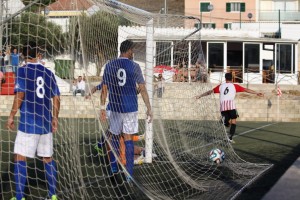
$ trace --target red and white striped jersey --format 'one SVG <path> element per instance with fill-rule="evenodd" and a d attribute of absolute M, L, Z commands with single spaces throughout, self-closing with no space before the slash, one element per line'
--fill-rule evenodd
<path fill-rule="evenodd" d="M 236 109 L 236 106 L 234 100 L 237 92 L 244 92 L 245 90 L 245 88 L 239 85 L 231 83 L 224 83 L 222 84 L 217 86 L 213 89 L 214 93 L 220 93 L 220 111 L 224 111 Z"/>

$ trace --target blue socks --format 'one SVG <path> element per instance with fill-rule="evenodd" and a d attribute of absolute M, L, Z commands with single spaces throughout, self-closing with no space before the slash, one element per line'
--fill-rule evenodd
<path fill-rule="evenodd" d="M 113 173 L 117 173 L 118 171 L 118 164 L 116 159 L 112 151 L 110 151 L 109 154 L 111 164 L 112 172 Z M 119 136 L 117 136 L 113 135 L 112 138 L 112 145 L 113 149 L 117 152 L 117 155 L 119 155 Z"/>
<path fill-rule="evenodd" d="M 16 184 L 16 198 L 17 200 L 21 200 L 23 198 L 23 194 L 26 182 L 27 177 L 26 162 L 24 161 L 17 161 L 16 163 L 15 161 L 14 172 L 14 176 Z"/>
<path fill-rule="evenodd" d="M 132 177 L 133 173 L 134 161 L 134 144 L 132 140 L 127 140 L 129 141 L 125 141 L 125 145 L 126 157 L 126 168 L 129 173 Z"/>
<path fill-rule="evenodd" d="M 45 163 L 46 178 L 48 183 L 48 186 L 49 194 L 48 194 L 51 199 L 52 195 L 55 195 L 56 193 L 57 177 L 57 172 L 56 163 L 53 159 L 51 162 L 47 163 Z"/>

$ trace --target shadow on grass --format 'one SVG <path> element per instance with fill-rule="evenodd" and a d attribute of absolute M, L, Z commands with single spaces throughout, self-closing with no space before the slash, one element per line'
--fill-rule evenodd
<path fill-rule="evenodd" d="M 300 155 L 300 145 L 297 145 L 295 148 L 291 149 L 290 153 L 285 156 L 280 160 L 275 162 L 273 168 L 271 168 L 268 172 L 249 187 L 244 190 L 238 197 L 237 199 L 240 200 L 245 200 L 262 199 L 263 197 L 279 179 L 285 172 L 295 161 Z M 244 151 L 243 153 L 250 154 L 252 154 L 252 156 L 258 156 L 264 159 L 264 160 L 268 160 L 272 162 L 273 161 L 267 158 L 271 155 L 261 155 Z M 236 150 L 238 153 L 242 151 L 240 150 Z"/>

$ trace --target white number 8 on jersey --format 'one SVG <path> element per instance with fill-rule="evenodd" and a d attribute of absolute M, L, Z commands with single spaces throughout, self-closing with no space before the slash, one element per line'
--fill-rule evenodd
<path fill-rule="evenodd" d="M 42 98 L 44 98 L 45 93 L 44 84 L 44 80 L 40 75 L 38 78 L 37 76 L 36 83 L 37 87 L 36 89 L 36 93 L 37 97 Z"/>

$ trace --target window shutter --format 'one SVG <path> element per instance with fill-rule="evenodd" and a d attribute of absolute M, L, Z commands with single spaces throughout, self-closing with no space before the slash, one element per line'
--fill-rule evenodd
<path fill-rule="evenodd" d="M 195 23 L 194 26 L 195 28 L 199 29 L 200 27 L 200 23 Z"/>
<path fill-rule="evenodd" d="M 226 12 L 231 12 L 231 3 L 226 3 Z"/>
<path fill-rule="evenodd" d="M 241 12 L 245 12 L 246 8 L 246 7 L 245 3 L 240 3 L 240 10 Z"/>
<path fill-rule="evenodd" d="M 211 3 L 200 3 L 200 11 L 203 12 L 209 12 L 208 7 L 210 4 Z"/>

